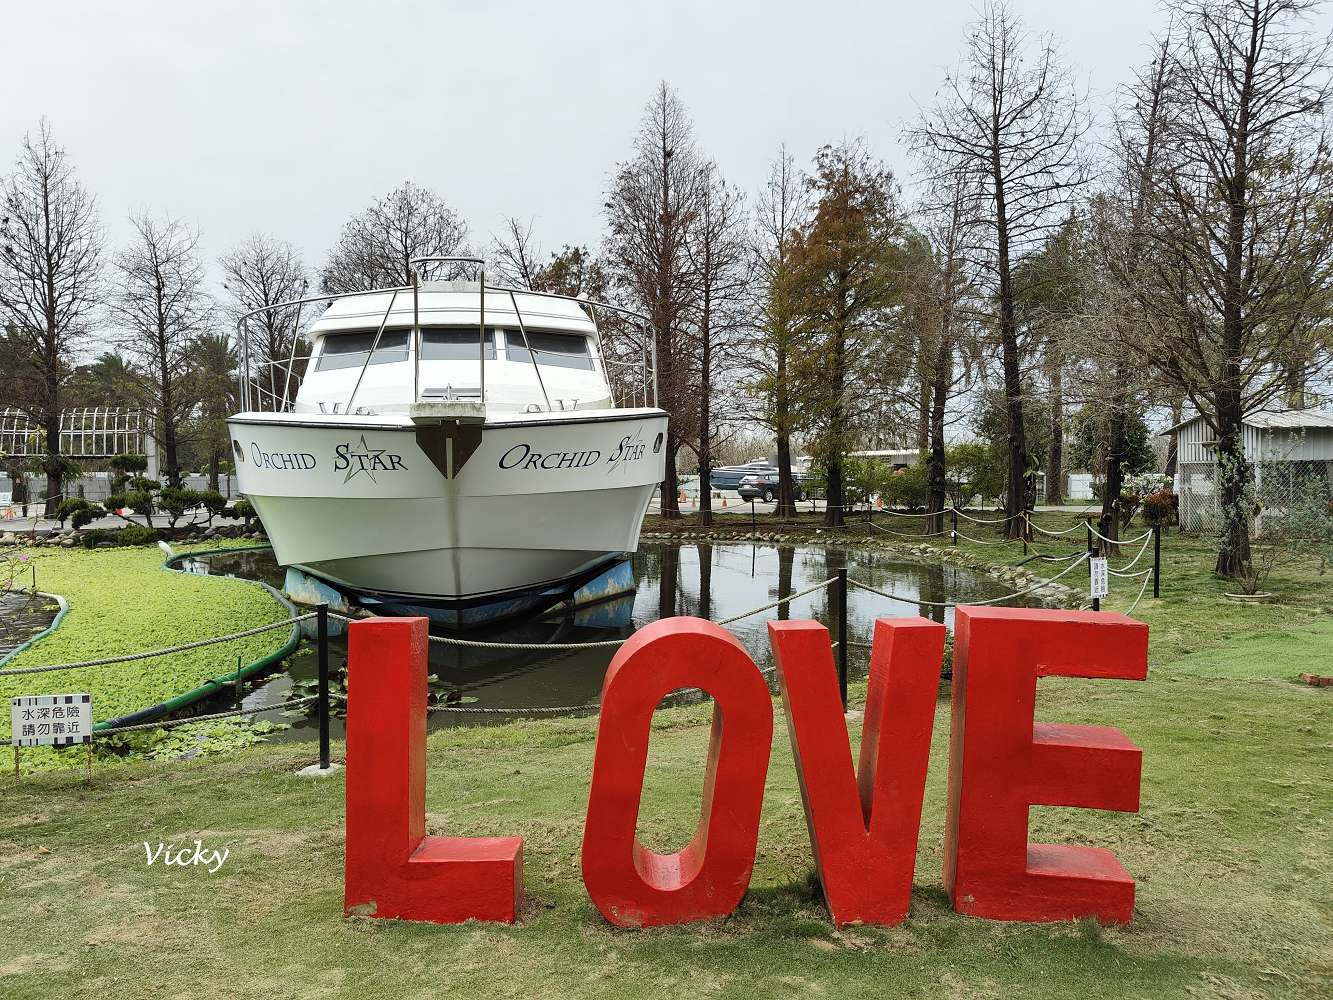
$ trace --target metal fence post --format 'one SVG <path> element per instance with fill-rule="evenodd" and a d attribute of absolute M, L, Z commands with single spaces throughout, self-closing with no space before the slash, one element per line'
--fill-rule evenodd
<path fill-rule="evenodd" d="M 1093 538 L 1093 531 L 1091 527 L 1090 518 L 1085 516 L 1085 525 L 1087 533 L 1087 551 L 1090 553 L 1094 551 Z"/>
<path fill-rule="evenodd" d="M 751 519 L 752 531 L 757 529 L 755 509 L 755 499 L 753 496 L 750 501 L 751 513 Z"/>
<path fill-rule="evenodd" d="M 1154 525 L 1153 529 L 1154 535 L 1154 554 L 1153 577 L 1153 598 L 1160 598 L 1161 550 L 1161 525 Z"/>
<path fill-rule="evenodd" d="M 951 543 L 956 547 L 958 539 L 958 513 L 956 509 L 951 509 Z"/>
<path fill-rule="evenodd" d="M 1100 610 L 1100 598 L 1094 596 L 1092 599 L 1092 610 L 1096 612 Z M 1095 559 L 1099 557 L 1100 550 L 1098 546 L 1091 549 L 1091 556 L 1089 561 L 1091 564 L 1091 559 Z"/>
<path fill-rule="evenodd" d="M 322 603 L 317 606 L 318 681 L 318 711 L 320 770 L 326 770 L 330 767 L 329 706 L 328 614 L 328 604 Z"/>
<path fill-rule="evenodd" d="M 837 628 L 838 636 L 838 655 L 837 662 L 839 690 L 844 712 L 848 705 L 848 603 L 847 572 L 846 567 L 837 570 L 836 592 L 837 590 L 838 616 Z"/>

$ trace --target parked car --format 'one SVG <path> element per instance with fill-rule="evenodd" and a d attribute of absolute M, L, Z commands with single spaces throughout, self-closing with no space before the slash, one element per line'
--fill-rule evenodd
<path fill-rule="evenodd" d="M 777 497 L 779 489 L 779 472 L 774 470 L 745 476 L 741 480 L 737 490 L 743 500 L 757 499 L 769 503 Z M 793 499 L 798 501 L 804 499 L 800 477 L 793 475 Z"/>
<path fill-rule="evenodd" d="M 748 475 L 770 472 L 776 473 L 776 469 L 766 460 L 755 460 L 741 465 L 719 467 L 711 470 L 710 477 L 711 488 L 715 490 L 736 490 L 744 477 Z"/>

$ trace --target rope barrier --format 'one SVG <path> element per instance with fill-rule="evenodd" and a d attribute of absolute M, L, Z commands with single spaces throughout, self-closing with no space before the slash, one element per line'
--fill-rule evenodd
<path fill-rule="evenodd" d="M 1138 578 L 1152 572 L 1152 568 L 1148 567 L 1140 571 L 1132 573 L 1113 570 L 1108 567 L 1108 572 L 1110 575 L 1122 578 Z"/>
<path fill-rule="evenodd" d="M 1144 577 L 1139 593 L 1127 611 L 1126 615 L 1132 615 L 1145 594 L 1146 590 L 1151 578 L 1148 574 L 1151 570 L 1145 570 L 1142 574 Z"/>
<path fill-rule="evenodd" d="M 190 724 L 246 715 L 251 715 L 293 707 L 317 701 L 317 696 L 310 696 L 280 703 L 275 705 L 234 710 L 162 722 L 152 722 L 98 730 L 94 730 L 93 737 L 99 737 L 129 732 L 159 729 L 170 729 Z"/>
<path fill-rule="evenodd" d="M 1108 564 L 1108 570 L 1116 575 L 1123 575 L 1143 558 L 1151 541 L 1150 538 L 1145 540 L 1139 551 L 1130 562 L 1120 567 L 1118 571 L 1114 570 L 1110 570 Z"/>
<path fill-rule="evenodd" d="M 902 532 L 876 524 L 872 520 L 871 526 L 881 531 L 901 537 L 906 538 L 930 538 L 943 537 L 949 533 L 944 531 L 915 533 Z"/>
<path fill-rule="evenodd" d="M 462 705 L 428 706 L 427 712 L 461 714 L 486 714 L 509 715 L 538 714 L 567 714 L 584 711 L 600 711 L 600 703 L 587 703 L 582 705 L 549 707 L 550 706 L 516 707 L 489 707 Z M 709 693 L 699 688 L 685 688 L 677 692 L 683 694 L 701 694 L 707 696 Z M 764 668 L 756 668 L 761 675 L 776 673 L 777 665 Z M 872 648 L 870 643 L 849 643 L 849 645 L 864 648 Z M 836 640 L 829 645 L 831 649 L 836 650 L 840 644 Z"/>
<path fill-rule="evenodd" d="M 838 577 L 834 577 L 812 586 L 800 592 L 795 593 L 748 612 L 725 619 L 715 623 L 724 626 L 765 611 L 774 609 L 782 605 L 825 588 L 837 581 Z"/>
<path fill-rule="evenodd" d="M 512 643 L 484 641 L 432 635 L 430 641 L 448 645 L 472 648 L 510 650 L 571 650 L 619 647 L 626 639 L 609 640 L 583 643 Z M 834 577 L 767 604 L 716 622 L 716 624 L 724 626 L 778 607 L 823 589 L 837 581 Z M 330 612 L 330 616 L 346 622 L 359 620 L 345 615 Z"/>
<path fill-rule="evenodd" d="M 507 715 L 530 714 L 567 714 L 582 711 L 600 711 L 600 703 L 590 703 L 585 705 L 552 707 L 544 706 L 536 706 L 525 708 L 466 706 L 429 706 L 427 711 L 434 713 L 480 714 L 498 714 Z"/>
<path fill-rule="evenodd" d="M 1135 543 L 1152 536 L 1152 530 L 1150 529 L 1143 534 L 1129 539 L 1114 539 L 1101 534 L 1098 530 L 1087 524 L 1086 528 L 1095 537 L 1111 544 L 1124 545 Z"/>
<path fill-rule="evenodd" d="M 1085 528 L 1084 524 L 1077 524 L 1065 529 L 1058 531 L 1053 531 L 1045 529 L 1033 522 L 1029 521 L 1030 526 L 1042 534 L 1054 537 L 1066 535 Z"/>
<path fill-rule="evenodd" d="M 441 644 L 471 648 L 513 650 L 569 650 L 618 647 L 627 640 L 621 639 L 582 643 L 509 643 L 462 639 L 450 637 L 430 635 L 428 640 Z"/>
<path fill-rule="evenodd" d="M 996 520 L 975 518 L 956 508 L 950 508 L 951 511 L 964 519 L 974 523 L 998 525 L 1007 523 L 1020 515 L 1012 515 Z"/>
<path fill-rule="evenodd" d="M 967 605 L 984 606 L 1027 595 L 1052 584 L 1071 571 L 1089 557 L 1087 553 L 1081 553 L 1079 558 L 1068 567 L 1052 577 L 1024 590 L 1011 594 L 983 601 L 968 601 Z M 935 602 L 906 597 L 879 590 L 854 579 L 849 579 L 848 583 L 866 591 L 888 599 L 906 603 L 934 607 L 957 607 L 959 602 Z"/>
<path fill-rule="evenodd" d="M 192 650 L 248 637 L 281 628 L 288 628 L 297 623 L 316 618 L 313 612 L 235 633 L 155 650 L 85 661 L 18 669 L 0 670 L 0 678 L 14 676 L 84 668 L 136 661 Z"/>

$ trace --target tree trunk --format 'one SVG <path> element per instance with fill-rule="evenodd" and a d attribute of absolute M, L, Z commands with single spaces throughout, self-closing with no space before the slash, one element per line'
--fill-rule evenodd
<path fill-rule="evenodd" d="M 780 520 L 796 516 L 795 485 L 792 469 L 790 438 L 788 434 L 780 431 L 777 437 L 777 459 L 779 478 L 778 502 L 773 515 Z"/>
<path fill-rule="evenodd" d="M 713 548 L 711 544 L 700 543 L 697 547 L 699 566 L 699 599 L 698 614 L 700 618 L 711 620 L 711 561 Z"/>
<path fill-rule="evenodd" d="M 787 369 L 786 351 L 780 348 L 777 352 L 776 363 L 776 389 L 774 415 L 776 431 L 777 458 L 779 477 L 778 502 L 774 512 L 776 519 L 796 518 L 795 484 L 792 471 L 790 433 L 791 420 L 790 403 L 786 389 Z"/>
<path fill-rule="evenodd" d="M 1165 473 L 1172 481 L 1173 490 L 1175 485 L 1174 481 L 1177 474 L 1178 460 L 1178 431 L 1174 429 L 1181 421 L 1183 416 L 1183 401 L 1178 397 L 1171 401 L 1171 423 L 1172 429 L 1168 437 L 1165 468 Z"/>
<path fill-rule="evenodd" d="M 1218 576 L 1243 580 L 1251 574 L 1251 557 L 1249 532 L 1251 512 L 1246 509 L 1246 492 L 1251 472 L 1244 452 L 1243 439 L 1243 408 L 1239 392 L 1230 389 L 1218 394 L 1217 494 L 1220 520 L 1220 543 L 1215 570 Z"/>
<path fill-rule="evenodd" d="M 784 598 L 792 594 L 792 584 L 795 547 L 788 545 L 778 547 L 778 598 Z M 777 607 L 777 614 L 778 620 L 785 621 L 790 619 L 790 601 Z"/>
<path fill-rule="evenodd" d="M 677 455 L 680 444 L 669 422 L 667 438 L 665 445 L 664 478 L 662 483 L 661 516 L 666 519 L 678 519 L 680 515 L 678 492 Z"/>
<path fill-rule="evenodd" d="M 46 459 L 46 497 L 44 505 L 44 518 L 53 519 L 60 500 L 63 485 L 63 481 L 58 469 L 60 438 L 60 413 L 58 408 L 48 409 L 45 417 Z"/>
<path fill-rule="evenodd" d="M 661 548 L 661 572 L 659 582 L 659 605 L 658 614 L 659 618 L 675 617 L 676 613 L 676 598 L 678 586 L 680 546 L 668 544 Z"/>
<path fill-rule="evenodd" d="M 1063 372 L 1062 358 L 1057 357 L 1051 368 L 1050 456 L 1047 465 L 1045 500 L 1047 504 L 1059 504 L 1063 502 L 1064 494 L 1063 453 L 1064 421 Z"/>
<path fill-rule="evenodd" d="M 220 451 L 216 448 L 210 448 L 209 461 L 209 489 L 215 492 L 219 492 L 220 465 Z"/>
<path fill-rule="evenodd" d="M 700 382 L 698 463 L 700 488 L 698 512 L 700 525 L 707 527 L 712 525 L 711 491 L 704 489 L 704 484 L 710 481 L 712 465 L 711 442 L 711 300 L 710 291 L 705 287 L 700 328 L 701 341 L 701 363 Z M 705 268 L 707 273 L 707 258 L 705 258 Z"/>
<path fill-rule="evenodd" d="M 931 390 L 930 433 L 928 465 L 928 516 L 926 520 L 926 531 L 930 534 L 942 534 L 944 530 L 944 511 L 947 505 L 947 476 L 944 431 L 948 387 L 952 379 L 952 360 L 947 335 L 941 341 L 934 368 L 934 377 Z"/>
<path fill-rule="evenodd" d="M 836 453 L 828 458 L 826 475 L 827 487 L 825 525 L 829 527 L 842 527 L 845 523 L 844 510 L 845 498 L 842 469 L 842 459 L 840 454 Z"/>
<path fill-rule="evenodd" d="M 1123 471 L 1126 431 L 1126 413 L 1122 407 L 1114 406 L 1109 415 L 1102 506 L 1098 531 L 1107 538 L 1118 539 L 1120 499 L 1123 488 Z M 1099 540 L 1104 555 L 1114 555 L 1118 553 L 1118 545 Z"/>
<path fill-rule="evenodd" d="M 163 411 L 162 415 L 164 467 L 166 486 L 170 488 L 179 488 L 181 481 L 178 454 L 178 435 L 170 389 L 163 393 Z"/>
<path fill-rule="evenodd" d="M 825 522 L 826 527 L 843 527 L 845 523 L 845 493 L 842 472 L 845 424 L 844 398 L 846 378 L 846 340 L 845 315 L 847 298 L 845 273 L 839 273 L 841 315 L 832 324 L 833 351 L 830 360 L 830 385 L 831 401 L 826 460 L 826 476 L 827 488 Z"/>
<path fill-rule="evenodd" d="M 1013 291 L 1010 270 L 1007 219 L 1002 176 L 997 162 L 995 166 L 997 239 L 998 256 L 1000 329 L 1006 410 L 1008 421 L 1008 453 L 1005 507 L 1005 538 L 1017 539 L 1026 537 L 1026 521 L 1020 515 L 1028 509 L 1027 486 L 1027 454 L 1022 395 L 1022 387 Z"/>
<path fill-rule="evenodd" d="M 916 434 L 916 446 L 919 453 L 924 453 L 930 448 L 931 422 L 931 409 L 933 394 L 933 387 L 931 381 L 922 376 L 920 380 L 919 396 L 917 402 L 918 408 Z"/>

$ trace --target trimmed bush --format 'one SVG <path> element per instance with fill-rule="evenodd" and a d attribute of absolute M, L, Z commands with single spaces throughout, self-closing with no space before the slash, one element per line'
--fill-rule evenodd
<path fill-rule="evenodd" d="M 80 543 L 87 548 L 95 548 L 103 542 L 116 547 L 147 545 L 155 544 L 159 538 L 158 531 L 141 525 L 133 524 L 119 529 L 94 529 L 86 531 L 80 536 Z"/>

